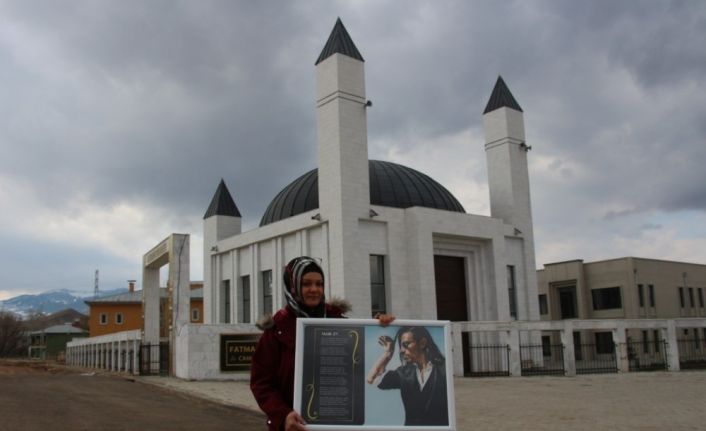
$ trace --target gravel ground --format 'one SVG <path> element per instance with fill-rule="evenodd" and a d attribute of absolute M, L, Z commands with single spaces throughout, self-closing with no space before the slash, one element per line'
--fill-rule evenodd
<path fill-rule="evenodd" d="M 53 429 L 210 429 L 264 430 L 263 417 L 253 400 L 247 381 L 189 381 L 166 377 L 132 377 L 74 369 L 37 363 L 4 365 L 0 361 L 0 429 Z M 682 371 L 592 375 L 572 377 L 455 378 L 457 429 L 462 430 L 637 430 L 706 430 L 706 371 Z M 155 417 L 162 419 L 150 428 L 147 422 L 137 428 L 121 427 L 135 422 L 124 422 L 131 417 L 130 412 L 147 421 Z M 100 428 L 87 427 L 83 413 L 93 411 L 90 415 Z M 112 422 L 118 406 L 123 422 L 121 426 Z M 211 426 L 190 428 L 195 422 L 211 421 Z M 51 408 L 36 416 L 38 402 Z M 186 400 L 189 408 L 168 403 Z M 48 393 L 63 394 L 57 401 Z M 79 420 L 68 413 L 80 411 Z M 53 423 L 47 428 L 31 425 Z M 103 410 L 94 407 L 101 403 L 106 406 Z M 62 422 L 72 427 L 55 427 Z"/>
<path fill-rule="evenodd" d="M 679 372 L 655 372 L 591 375 L 573 377 L 455 378 L 457 430 L 558 430 L 706 430 L 706 371 L 683 371 Z M 141 378 L 147 382 L 226 404 L 258 410 L 246 382 L 190 382 L 174 378 Z"/>

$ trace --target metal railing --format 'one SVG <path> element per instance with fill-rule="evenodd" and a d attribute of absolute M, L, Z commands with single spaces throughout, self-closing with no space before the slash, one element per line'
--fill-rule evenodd
<path fill-rule="evenodd" d="M 680 339 L 677 341 L 678 345 L 680 369 L 684 370 L 695 369 L 706 369 L 706 340 L 694 339 Z"/>
<path fill-rule="evenodd" d="M 618 373 L 616 354 L 617 345 L 600 345 L 588 343 L 586 344 L 574 344 L 574 354 L 577 374 Z"/>
<path fill-rule="evenodd" d="M 656 342 L 627 342 L 627 348 L 629 367 L 629 371 L 664 371 L 668 369 L 667 356 L 667 343 L 663 340 Z"/>
<path fill-rule="evenodd" d="M 165 342 L 162 342 L 158 344 L 142 344 L 140 347 L 139 363 L 140 371 L 140 375 L 169 375 L 169 358 L 170 354 L 169 349 L 169 343 Z"/>
<path fill-rule="evenodd" d="M 565 370 L 563 353 L 564 347 L 562 344 L 543 344 L 538 345 L 520 345 L 521 371 L 521 376 L 565 375 Z"/>
<path fill-rule="evenodd" d="M 469 377 L 489 377 L 510 376 L 509 365 L 509 355 L 510 349 L 508 345 L 492 344 L 480 344 L 478 345 L 471 345 L 468 349 L 469 360 L 468 361 L 469 368 L 464 370 L 464 376 Z"/>

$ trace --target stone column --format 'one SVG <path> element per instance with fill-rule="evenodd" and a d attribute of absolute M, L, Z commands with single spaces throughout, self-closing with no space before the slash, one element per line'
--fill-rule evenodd
<path fill-rule="evenodd" d="M 624 322 L 618 322 L 616 328 L 613 328 L 612 335 L 615 346 L 616 365 L 620 373 L 621 372 L 629 372 L 629 363 L 628 346 L 626 342 L 626 330 Z"/>
<path fill-rule="evenodd" d="M 117 358 L 117 371 L 123 371 L 122 343 L 119 339 L 116 343 L 117 347 L 117 351 L 116 352 L 118 357 Z"/>
<path fill-rule="evenodd" d="M 661 331 L 662 339 L 666 340 L 667 346 L 668 366 L 670 371 L 680 371 L 679 351 L 678 347 L 676 323 L 675 320 L 667 320 L 667 328 L 662 328 Z"/>
<path fill-rule="evenodd" d="M 135 339 L 134 341 L 133 339 L 133 374 L 137 375 L 139 372 L 138 362 L 140 345 L 139 340 Z"/>
<path fill-rule="evenodd" d="M 462 332 L 462 327 L 460 324 L 456 324 L 452 323 L 452 334 L 453 356 L 454 372 L 454 376 L 459 377 L 463 377 L 464 373 L 463 366 L 463 355 Z"/>
<path fill-rule="evenodd" d="M 518 377 L 522 375 L 522 368 L 520 346 L 520 340 L 519 329 L 513 328 L 506 333 L 507 339 L 507 343 L 510 349 L 509 356 L 509 368 L 510 376 L 516 376 Z"/>
<path fill-rule="evenodd" d="M 567 319 L 564 323 L 564 329 L 560 331 L 561 337 L 561 341 L 564 347 L 563 352 L 565 375 L 568 376 L 576 376 L 576 370 L 575 353 L 573 339 L 573 322 Z"/>

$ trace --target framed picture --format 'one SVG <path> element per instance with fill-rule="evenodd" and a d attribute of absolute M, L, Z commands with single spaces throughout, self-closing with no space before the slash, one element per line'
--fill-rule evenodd
<path fill-rule="evenodd" d="M 397 320 L 385 328 L 373 319 L 301 319 L 297 320 L 297 336 L 295 368 L 294 409 L 300 413 L 311 430 L 456 430 L 450 326 L 448 321 Z"/>

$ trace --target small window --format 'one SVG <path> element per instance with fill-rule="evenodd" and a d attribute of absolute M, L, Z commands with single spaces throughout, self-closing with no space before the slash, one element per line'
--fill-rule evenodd
<path fill-rule="evenodd" d="M 221 323 L 231 323 L 231 294 L 230 279 L 226 280 L 223 280 L 221 284 L 221 296 L 222 312 Z"/>
<path fill-rule="evenodd" d="M 198 322 L 199 320 L 199 309 L 197 308 L 193 308 L 191 311 L 191 318 L 192 322 Z"/>
<path fill-rule="evenodd" d="M 643 286 L 642 284 L 638 284 L 638 291 L 639 307 L 644 307 L 644 297 Z"/>
<path fill-rule="evenodd" d="M 683 287 L 679 287 L 678 290 L 679 295 L 680 307 L 683 308 L 685 307 L 684 288 Z"/>
<path fill-rule="evenodd" d="M 123 314 L 119 312 L 115 314 L 115 323 L 119 325 L 121 325 L 124 323 Z"/>
<path fill-rule="evenodd" d="M 273 300 L 272 277 L 272 270 L 261 271 L 262 291 L 262 308 L 263 314 L 273 314 Z"/>
<path fill-rule="evenodd" d="M 698 292 L 699 306 L 702 308 L 704 308 L 704 299 L 703 290 L 702 288 L 698 288 Z"/>
<path fill-rule="evenodd" d="M 649 296 L 649 306 L 651 307 L 655 307 L 655 306 L 654 285 L 650 284 L 649 286 L 648 284 Z"/>
<path fill-rule="evenodd" d="M 661 352 L 660 351 L 660 332 L 659 330 L 655 330 L 653 331 L 654 347 L 654 351 L 657 353 Z"/>
<path fill-rule="evenodd" d="M 596 354 L 614 354 L 614 345 L 613 341 L 612 332 L 596 332 L 595 334 Z"/>
<path fill-rule="evenodd" d="M 595 289 L 591 290 L 593 302 L 593 310 L 619 309 L 622 308 L 620 289 L 620 287 L 612 287 L 608 288 Z"/>
<path fill-rule="evenodd" d="M 379 313 L 384 314 L 387 312 L 385 278 L 385 256 L 381 255 L 370 255 L 370 268 L 371 290 L 371 313 L 373 318 Z"/>
<path fill-rule="evenodd" d="M 548 314 L 548 308 L 547 295 L 545 294 L 540 294 L 539 297 L 539 305 L 540 315 L 544 315 Z"/>
<path fill-rule="evenodd" d="M 101 313 L 99 316 L 99 324 L 102 325 L 107 325 L 108 323 L 108 315 L 105 313 Z"/>
<path fill-rule="evenodd" d="M 643 330 L 642 333 L 642 337 L 643 353 L 649 353 L 649 335 L 647 330 Z"/>
<path fill-rule="evenodd" d="M 694 296 L 694 292 L 692 287 L 689 287 L 688 290 L 689 300 L 691 309 L 692 307 L 693 309 L 695 305 Z"/>
<path fill-rule="evenodd" d="M 250 297 L 250 278 L 249 274 L 244 276 L 241 276 L 240 280 L 241 284 L 240 285 L 239 310 L 239 322 L 244 323 L 250 323 L 250 308 L 251 304 Z"/>
<path fill-rule="evenodd" d="M 517 295 L 516 286 L 515 271 L 515 267 L 511 265 L 507 265 L 507 280 L 508 288 L 509 304 L 509 308 L 510 316 L 512 320 L 516 320 L 518 316 L 517 313 Z"/>

